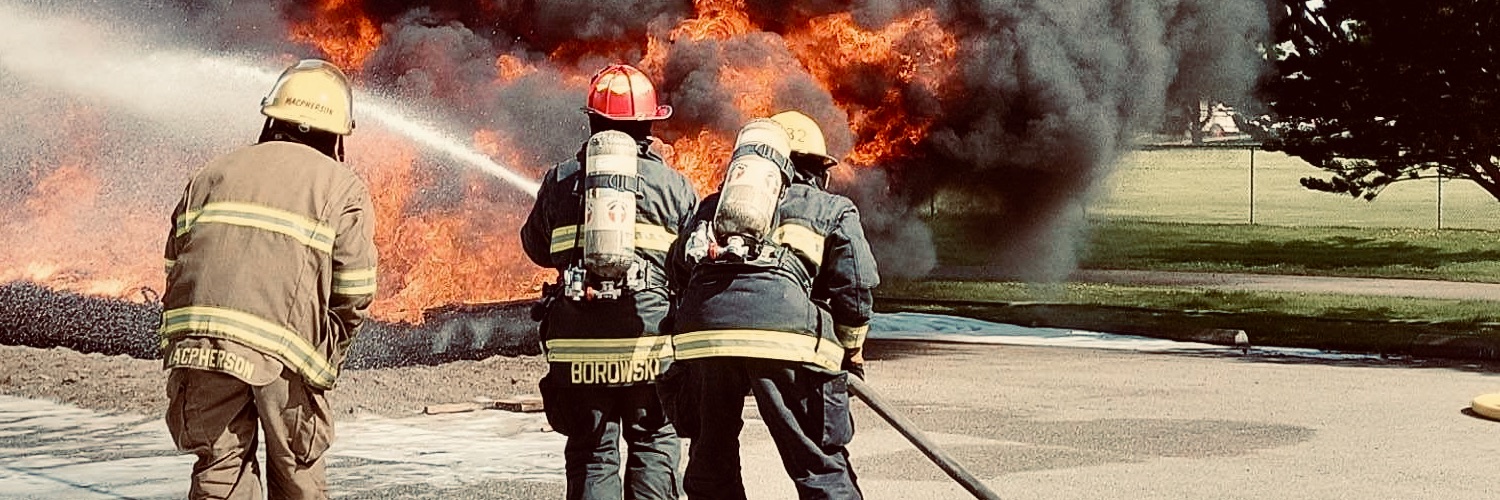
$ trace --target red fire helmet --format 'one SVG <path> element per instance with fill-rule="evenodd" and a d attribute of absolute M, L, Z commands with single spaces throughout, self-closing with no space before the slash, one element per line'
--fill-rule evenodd
<path fill-rule="evenodd" d="M 670 105 L 658 105 L 656 89 L 645 74 L 630 65 L 614 64 L 599 71 L 592 79 L 586 106 L 583 110 L 614 120 L 634 120 L 641 121 L 666 119 L 673 113 Z"/>

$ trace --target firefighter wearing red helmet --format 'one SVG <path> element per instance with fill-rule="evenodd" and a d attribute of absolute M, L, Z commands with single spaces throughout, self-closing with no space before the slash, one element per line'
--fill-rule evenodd
<path fill-rule="evenodd" d="M 629 65 L 618 64 L 609 66 L 602 70 L 592 79 L 585 111 L 591 115 L 615 121 L 654 121 L 669 118 L 672 113 L 672 107 L 664 105 L 659 105 L 655 88 L 646 75 L 639 70 Z"/>
<path fill-rule="evenodd" d="M 540 321 L 544 352 L 551 368 L 540 384 L 549 425 L 567 437 L 564 456 L 568 499 L 678 499 L 680 445 L 676 431 L 664 415 L 654 386 L 658 375 L 672 362 L 673 353 L 665 325 L 673 298 L 665 277 L 666 254 L 681 227 L 697 208 L 698 196 L 690 182 L 650 149 L 653 122 L 670 117 L 672 107 L 659 104 L 654 85 L 639 69 L 626 65 L 611 65 L 596 74 L 590 84 L 585 106 L 591 135 L 575 156 L 552 167 L 544 177 L 534 206 L 520 232 L 524 249 L 533 263 L 559 271 L 557 283 L 546 286 L 533 318 Z"/>

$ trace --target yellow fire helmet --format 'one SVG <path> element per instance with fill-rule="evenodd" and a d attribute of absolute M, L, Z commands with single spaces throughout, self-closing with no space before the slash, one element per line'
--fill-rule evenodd
<path fill-rule="evenodd" d="M 828 155 L 824 135 L 816 122 L 806 115 L 797 111 L 785 111 L 770 118 L 781 125 L 786 131 L 790 139 L 790 148 L 793 153 L 800 153 L 819 157 L 823 159 L 825 168 L 833 167 L 839 163 L 836 159 Z"/>
<path fill-rule="evenodd" d="M 354 127 L 352 112 L 352 89 L 344 73 L 331 63 L 317 59 L 303 59 L 283 72 L 270 92 L 262 101 L 261 114 L 274 119 L 304 125 L 311 128 L 341 135 L 349 135 Z"/>

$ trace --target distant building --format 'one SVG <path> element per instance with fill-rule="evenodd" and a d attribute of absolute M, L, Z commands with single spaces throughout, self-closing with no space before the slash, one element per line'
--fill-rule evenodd
<path fill-rule="evenodd" d="M 1199 122 L 1203 124 L 1200 131 L 1211 137 L 1223 137 L 1242 133 L 1234 120 L 1235 110 L 1221 102 L 1216 102 L 1211 105 L 1206 101 L 1200 101 Z"/>

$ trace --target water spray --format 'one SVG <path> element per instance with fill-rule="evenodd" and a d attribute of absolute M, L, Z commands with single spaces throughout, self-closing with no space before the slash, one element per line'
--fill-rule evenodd
<path fill-rule="evenodd" d="M 487 156 L 456 140 L 449 134 L 445 133 L 434 127 L 404 116 L 394 108 L 378 101 L 370 96 L 356 93 L 356 103 L 367 103 L 362 105 L 356 104 L 358 112 L 379 122 L 387 129 L 407 137 L 422 145 L 501 179 L 518 189 L 535 198 L 539 190 L 539 183 L 502 166 Z"/>
<path fill-rule="evenodd" d="M 97 26 L 81 20 L 47 16 L 0 4 L 0 51 L 0 75 L 84 97 L 95 98 L 176 131 L 183 136 L 232 145 L 251 133 L 225 124 L 222 117 L 244 115 L 247 128 L 261 124 L 255 107 L 279 75 L 279 70 L 230 56 L 204 54 L 159 41 L 138 40 L 142 33 L 119 32 L 117 25 Z M 369 91 L 355 90 L 355 114 L 360 121 L 371 120 L 421 146 L 493 176 L 535 198 L 539 183 L 503 166 L 433 124 L 418 119 L 394 103 Z"/>
<path fill-rule="evenodd" d="M 355 112 L 357 120 L 373 119 L 386 129 L 404 136 L 423 146 L 497 177 L 534 198 L 539 190 L 539 183 L 502 166 L 490 158 L 457 140 L 450 134 L 433 125 L 406 115 L 394 104 L 372 93 L 356 89 L 354 94 Z M 223 64 L 217 66 L 246 78 L 263 83 L 260 88 L 270 88 L 279 74 L 275 71 L 232 60 L 222 59 Z"/>

